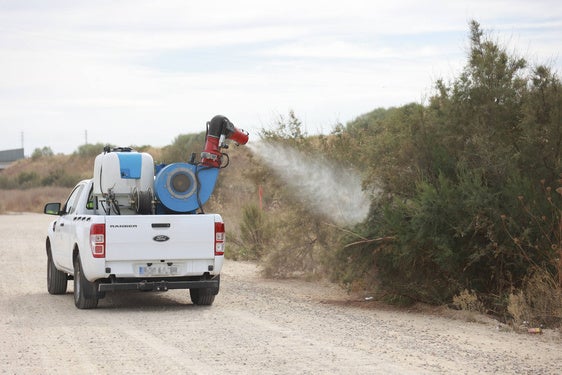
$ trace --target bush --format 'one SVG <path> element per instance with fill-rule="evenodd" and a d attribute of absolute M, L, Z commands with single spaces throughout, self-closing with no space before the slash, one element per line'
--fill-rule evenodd
<path fill-rule="evenodd" d="M 94 157 L 103 152 L 104 148 L 106 145 L 102 143 L 98 143 L 94 144 L 85 144 L 78 147 L 78 148 L 73 154 L 81 157 L 88 158 Z M 113 146 L 109 145 L 107 146 L 111 147 Z"/>
<path fill-rule="evenodd" d="M 481 313 L 485 313 L 485 309 L 484 305 L 478 298 L 474 291 L 469 291 L 465 289 L 457 295 L 453 297 L 452 303 L 454 307 L 458 309 L 463 311 Z"/>
<path fill-rule="evenodd" d="M 254 205 L 246 205 L 242 211 L 242 221 L 240 225 L 240 238 L 238 242 L 239 245 L 238 256 L 243 259 L 256 260 L 260 260 L 268 250 L 273 236 L 273 229 L 269 221 L 264 212 Z"/>
<path fill-rule="evenodd" d="M 42 178 L 40 184 L 42 186 L 51 186 L 70 187 L 74 187 L 82 178 L 81 176 L 73 175 L 67 173 L 66 169 L 62 168 L 57 168 L 52 171 Z"/>
<path fill-rule="evenodd" d="M 40 178 L 37 172 L 32 171 L 30 172 L 22 172 L 16 177 L 17 183 L 19 188 L 24 189 L 32 187 L 38 186 Z"/>
<path fill-rule="evenodd" d="M 516 328 L 530 327 L 553 326 L 562 323 L 562 289 L 555 279 L 548 273 L 541 269 L 535 269 L 533 273 L 525 279 L 524 285 L 522 289 L 509 295 L 507 310 L 511 316 L 512 321 Z"/>
<path fill-rule="evenodd" d="M 31 155 L 32 160 L 36 160 L 42 157 L 46 157 L 53 156 L 54 154 L 51 148 L 46 146 L 42 148 L 37 148 L 33 151 L 32 156 Z"/>
<path fill-rule="evenodd" d="M 340 232 L 336 231 L 319 216 L 313 214 L 297 204 L 276 202 L 274 205 L 262 210 L 255 205 L 248 205 L 243 208 L 241 222 L 238 236 L 230 237 L 229 241 L 232 245 L 229 256 L 236 259 L 257 260 L 262 268 L 262 273 L 265 277 L 272 278 L 302 277 L 309 278 L 322 278 L 329 274 L 329 254 L 339 240 Z"/>
<path fill-rule="evenodd" d="M 165 163 L 186 162 L 190 160 L 192 152 L 196 154 L 196 159 L 197 161 L 205 145 L 205 131 L 200 133 L 192 134 L 183 134 L 176 137 L 171 145 L 164 148 L 161 162 Z"/>
<path fill-rule="evenodd" d="M 294 207 L 284 212 L 276 212 L 272 225 L 277 228 L 267 252 L 263 257 L 261 263 L 263 276 L 271 278 L 279 278 L 296 277 L 315 278 L 322 277 L 324 273 L 325 258 L 329 248 L 329 230 L 319 217 Z"/>
<path fill-rule="evenodd" d="M 335 136 L 345 141 L 349 156 L 367 167 L 367 182 L 380 181 L 385 191 L 365 224 L 357 228 L 361 241 L 350 237 L 349 245 L 338 250 L 334 257 L 340 265 L 335 271 L 336 278 L 347 285 L 359 282 L 380 288 L 390 299 L 420 301 L 437 304 L 450 302 L 466 290 L 471 291 L 491 311 L 501 316 L 505 315 L 509 293 L 515 295 L 524 288 L 534 270 L 541 269 L 562 286 L 562 235 L 560 231 L 562 200 L 562 129 L 559 118 L 562 108 L 562 85 L 557 76 L 544 67 L 528 68 L 525 60 L 514 56 L 485 36 L 476 22 L 471 22 L 469 60 L 460 76 L 450 83 L 436 81 L 436 93 L 426 107 L 412 104 L 397 108 L 375 111 L 359 118 Z"/>

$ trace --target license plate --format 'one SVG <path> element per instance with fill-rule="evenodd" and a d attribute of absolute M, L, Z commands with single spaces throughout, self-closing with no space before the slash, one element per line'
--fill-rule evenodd
<path fill-rule="evenodd" d="M 172 265 L 173 266 L 163 265 L 153 265 L 149 266 L 145 265 L 140 265 L 142 266 L 138 266 L 138 272 L 139 276 L 169 276 L 178 274 L 178 266 Z"/>

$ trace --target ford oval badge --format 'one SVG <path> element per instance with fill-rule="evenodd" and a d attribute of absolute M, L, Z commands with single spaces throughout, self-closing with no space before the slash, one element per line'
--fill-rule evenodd
<path fill-rule="evenodd" d="M 164 235 L 158 235 L 153 237 L 153 240 L 157 242 L 164 242 L 169 240 L 170 238 L 168 236 Z"/>

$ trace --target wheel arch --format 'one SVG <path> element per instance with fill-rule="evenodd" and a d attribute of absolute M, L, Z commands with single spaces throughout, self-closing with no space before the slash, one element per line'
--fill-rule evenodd
<path fill-rule="evenodd" d="M 51 255 L 51 242 L 49 237 L 47 236 L 45 241 L 45 245 L 46 255 L 49 256 Z"/>
<path fill-rule="evenodd" d="M 75 243 L 73 247 L 72 258 L 72 260 L 73 264 L 74 264 L 80 252 L 79 253 L 79 249 L 78 244 Z"/>

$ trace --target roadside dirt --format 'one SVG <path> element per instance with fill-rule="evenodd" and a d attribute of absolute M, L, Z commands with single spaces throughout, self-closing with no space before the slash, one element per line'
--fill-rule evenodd
<path fill-rule="evenodd" d="M 273 281 L 260 279 L 256 266 L 250 263 L 226 261 L 220 292 L 211 308 L 191 305 L 187 291 L 171 291 L 164 293 L 109 293 L 96 310 L 79 310 L 74 307 L 71 282 L 67 295 L 51 296 L 46 291 L 46 257 L 44 247 L 46 228 L 52 217 L 36 214 L 0 215 L 1 256 L 0 279 L 0 374 L 292 374 L 560 374 L 562 364 L 562 341 L 558 332 L 547 332 L 542 335 L 517 334 L 484 317 L 469 322 L 421 311 L 402 312 L 359 303 L 334 286 L 296 281 Z"/>

